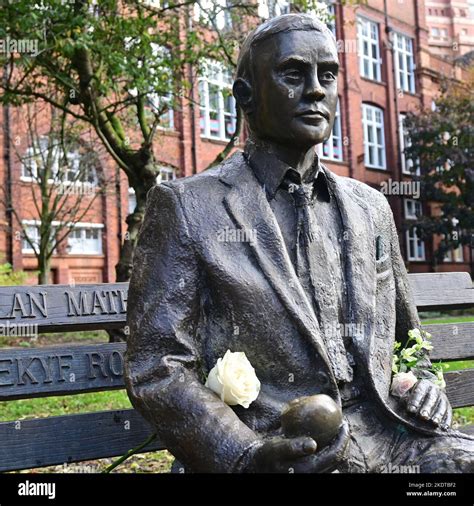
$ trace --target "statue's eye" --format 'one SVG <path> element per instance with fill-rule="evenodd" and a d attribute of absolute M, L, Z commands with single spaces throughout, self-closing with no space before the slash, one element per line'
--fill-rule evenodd
<path fill-rule="evenodd" d="M 290 80 L 295 81 L 299 80 L 302 78 L 302 74 L 299 70 L 295 69 L 289 69 L 291 70 L 287 70 L 284 74 L 284 77 Z"/>
<path fill-rule="evenodd" d="M 326 72 L 321 73 L 319 77 L 319 80 L 322 81 L 334 81 L 336 78 L 335 74 L 333 72 L 329 71 L 324 71 Z"/>

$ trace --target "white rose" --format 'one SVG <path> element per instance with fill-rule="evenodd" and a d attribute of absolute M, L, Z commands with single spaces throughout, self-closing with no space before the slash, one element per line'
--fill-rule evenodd
<path fill-rule="evenodd" d="M 397 397 L 401 397 L 413 387 L 418 380 L 413 373 L 410 371 L 406 373 L 399 373 L 395 374 L 392 380 L 391 389 L 391 394 Z"/>
<path fill-rule="evenodd" d="M 229 405 L 240 405 L 246 408 L 257 398 L 260 390 L 260 382 L 257 377 L 254 369 L 247 358 L 244 352 L 232 352 L 228 349 L 223 358 L 219 358 L 215 366 L 211 369 L 205 385 L 220 396 L 221 400 Z"/>

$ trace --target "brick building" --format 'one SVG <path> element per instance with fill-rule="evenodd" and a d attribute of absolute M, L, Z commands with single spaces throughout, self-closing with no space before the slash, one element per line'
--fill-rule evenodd
<path fill-rule="evenodd" d="M 474 50 L 474 0 L 426 0 L 426 19 L 429 30 L 428 37 L 428 42 L 432 53 L 437 54 L 445 58 L 452 60 Z"/>
<path fill-rule="evenodd" d="M 448 75 L 461 80 L 463 70 L 453 62 L 454 53 L 447 55 L 432 30 L 450 19 L 450 37 L 456 37 L 463 52 L 468 50 L 472 34 L 472 1 L 450 0 L 441 1 L 421 0 L 404 1 L 371 0 L 356 8 L 336 2 L 330 6 L 336 18 L 332 28 L 337 39 L 341 66 L 339 81 L 339 97 L 338 112 L 331 138 L 319 150 L 320 156 L 330 169 L 341 175 L 356 178 L 386 193 L 394 212 L 408 269 L 412 272 L 432 271 L 432 251 L 438 239 L 421 241 L 415 231 L 406 228 L 420 213 L 431 213 L 430 207 L 419 200 L 410 170 L 410 161 L 403 156 L 403 148 L 409 140 L 403 130 L 403 115 L 420 107 L 431 107 L 437 95 L 440 77 Z M 189 176 L 205 169 L 226 145 L 235 128 L 235 107 L 233 99 L 225 93 L 232 85 L 232 74 L 217 64 L 209 62 L 207 75 L 195 82 L 194 93 L 198 105 L 181 100 L 176 110 L 168 112 L 156 143 L 156 157 L 161 166 L 160 180 Z M 134 194 L 128 187 L 126 178 L 115 166 L 112 160 L 104 154 L 101 158 L 101 170 L 112 183 L 104 195 L 97 199 L 83 220 L 75 228 L 66 246 L 57 251 L 52 260 L 52 282 L 61 283 L 111 282 L 115 280 L 115 267 L 126 227 L 125 218 L 134 205 Z M 22 218 L 28 226 L 28 233 L 34 236 L 36 224 L 24 196 L 28 181 L 12 146 L 21 131 L 24 120 L 20 110 L 4 108 L 0 121 L 0 170 L 3 174 L 6 189 L 11 188 L 13 202 L 25 202 Z M 37 261 L 6 212 L 3 230 L 0 234 L 0 250 L 16 269 L 33 270 Z M 441 271 L 471 271 L 472 252 L 465 246 L 452 252 L 437 269 Z M 289 5 L 284 0 L 268 3 L 261 1 L 259 12 L 263 17 L 288 11 Z M 462 9 L 467 13 L 465 22 L 459 22 L 456 9 Z"/>

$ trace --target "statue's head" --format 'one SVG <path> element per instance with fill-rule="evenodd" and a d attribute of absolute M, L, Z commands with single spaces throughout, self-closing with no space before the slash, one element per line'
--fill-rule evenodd
<path fill-rule="evenodd" d="M 233 90 L 234 97 L 244 113 L 251 130 L 256 137 L 285 145 L 306 149 L 327 139 L 331 132 L 337 105 L 337 78 L 339 65 L 335 38 L 325 24 L 308 14 L 288 14 L 273 18 L 262 24 L 247 36 L 241 48 Z"/>

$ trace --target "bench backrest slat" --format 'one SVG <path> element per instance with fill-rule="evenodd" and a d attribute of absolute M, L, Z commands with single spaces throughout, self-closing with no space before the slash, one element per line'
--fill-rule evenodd
<path fill-rule="evenodd" d="M 128 283 L 112 283 L 95 285 L 60 285 L 18 286 L 0 287 L 0 325 L 7 329 L 10 324 L 19 324 L 26 325 L 25 330 L 45 332 L 68 331 L 91 329 L 119 328 L 125 324 L 128 287 Z"/>
<path fill-rule="evenodd" d="M 34 348 L 12 348 L 0 349 L 0 401 L 58 395 L 65 395 L 123 388 L 123 359 L 126 348 L 126 343 L 106 343 L 100 344 L 57 346 Z M 474 323 L 431 325 L 423 327 L 432 334 L 434 348 L 430 357 L 434 360 L 457 360 L 474 358 Z"/>
<path fill-rule="evenodd" d="M 409 279 L 415 298 L 416 304 L 419 311 L 436 311 L 468 308 L 474 306 L 474 290 L 469 272 L 461 272 L 459 273 L 436 273 L 410 274 Z"/>
<path fill-rule="evenodd" d="M 123 388 L 123 358 L 126 347 L 126 343 L 106 343 L 102 344 L 55 346 L 32 348 L 8 348 L 0 349 L 0 401 L 7 400 L 58 395 L 65 395 L 113 389 Z"/>
<path fill-rule="evenodd" d="M 470 274 L 467 272 L 443 272 L 439 273 L 412 273 L 407 276 L 414 292 L 414 293 L 418 294 L 435 290 L 442 292 L 446 290 L 451 290 L 472 289 L 472 282 Z"/>
<path fill-rule="evenodd" d="M 449 372 L 445 374 L 445 379 L 447 384 L 446 393 L 453 408 L 470 406 L 474 405 L 474 369 L 466 369 L 462 370 Z"/>
<path fill-rule="evenodd" d="M 36 325 L 39 332 L 70 331 L 88 329 L 120 328 L 126 324 L 126 309 L 128 289 L 128 283 L 111 283 L 113 284 L 67 285 L 48 285 L 25 287 L 0 287 L 0 326 L 6 328 L 12 324 Z M 412 286 L 417 306 L 420 311 L 462 308 L 474 306 L 474 290 L 468 273 L 431 273 L 427 274 L 410 274 L 409 279 Z"/>
<path fill-rule="evenodd" d="M 432 334 L 432 339 L 433 349 L 430 355 L 432 360 L 465 360 L 474 358 L 474 322 L 464 322 L 466 323 L 424 325 L 422 328 Z"/>
<path fill-rule="evenodd" d="M 151 426 L 134 410 L 119 410 L 27 420 L 0 423 L 0 471 L 46 466 L 121 455 L 144 442 L 152 433 Z M 165 448 L 158 440 L 154 440 L 143 451 L 159 450 Z"/>

